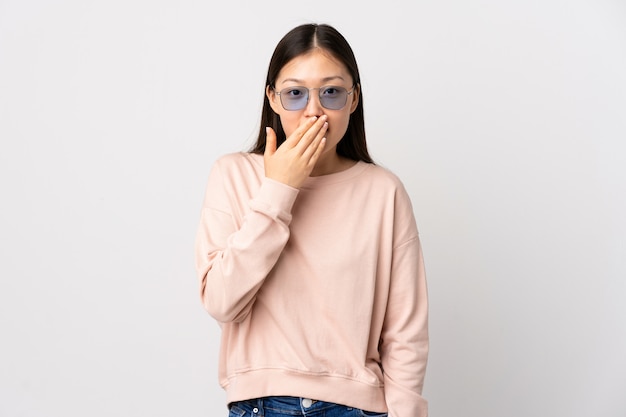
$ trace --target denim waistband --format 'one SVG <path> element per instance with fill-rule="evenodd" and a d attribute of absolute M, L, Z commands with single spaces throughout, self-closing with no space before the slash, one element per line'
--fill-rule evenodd
<path fill-rule="evenodd" d="M 313 399 L 300 397 L 278 396 L 273 396 L 241 401 L 232 403 L 231 407 L 235 406 L 242 410 L 252 414 L 253 417 L 260 417 L 264 416 L 266 411 L 288 415 L 298 416 L 309 415 L 313 415 L 319 412 L 325 412 L 333 408 L 338 409 L 351 410 L 352 408 L 330 402 L 320 401 Z"/>

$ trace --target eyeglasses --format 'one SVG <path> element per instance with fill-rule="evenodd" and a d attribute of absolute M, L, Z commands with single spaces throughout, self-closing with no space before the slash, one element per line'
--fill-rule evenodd
<path fill-rule="evenodd" d="M 307 106 L 309 99 L 309 90 L 318 90 L 320 103 L 325 108 L 331 110 L 340 110 L 346 105 L 348 96 L 354 92 L 354 87 L 349 91 L 342 87 L 336 86 L 326 86 L 315 88 L 298 87 L 290 87 L 283 89 L 279 92 L 275 90 L 276 94 L 280 97 L 281 104 L 285 110 L 292 111 L 302 110 Z"/>

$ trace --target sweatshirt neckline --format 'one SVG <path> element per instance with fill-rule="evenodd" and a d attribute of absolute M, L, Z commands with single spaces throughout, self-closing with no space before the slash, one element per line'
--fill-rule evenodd
<path fill-rule="evenodd" d="M 369 164 L 362 161 L 357 161 L 354 165 L 344 170 L 335 173 L 318 176 L 309 176 L 300 188 L 309 189 L 349 180 L 359 175 L 367 168 Z"/>
<path fill-rule="evenodd" d="M 361 161 L 357 161 L 354 165 L 344 170 L 335 173 L 318 176 L 312 176 L 308 177 L 300 188 L 303 189 L 311 189 L 330 184 L 332 184 L 349 180 L 359 175 L 368 168 L 371 164 Z M 263 155 L 257 154 L 247 154 L 250 156 L 263 168 Z"/>

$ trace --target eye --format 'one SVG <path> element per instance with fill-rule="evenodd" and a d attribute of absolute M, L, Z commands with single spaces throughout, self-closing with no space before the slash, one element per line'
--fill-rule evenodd
<path fill-rule="evenodd" d="M 331 97 L 336 96 L 340 94 L 342 89 L 339 87 L 330 86 L 328 87 L 323 88 L 322 93 L 323 96 L 326 96 Z"/>
<path fill-rule="evenodd" d="M 284 90 L 281 94 L 286 96 L 289 98 L 297 98 L 301 97 L 306 94 L 305 93 L 302 88 L 289 88 Z"/>

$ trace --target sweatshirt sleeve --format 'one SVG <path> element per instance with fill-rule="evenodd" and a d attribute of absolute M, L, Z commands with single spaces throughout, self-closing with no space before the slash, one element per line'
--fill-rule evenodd
<path fill-rule="evenodd" d="M 196 237 L 195 248 L 196 268 L 199 280 L 202 303 L 207 311 L 219 322 L 223 323 L 243 320 L 248 314 L 265 279 L 277 261 L 289 237 L 289 224 L 291 220 L 291 210 L 299 190 L 266 178 L 262 179 L 260 187 L 254 192 L 251 199 L 244 197 L 245 193 L 240 190 L 249 190 L 251 186 L 245 177 L 228 175 L 224 171 L 220 164 L 216 163 L 209 176 L 200 222 Z"/>
<path fill-rule="evenodd" d="M 404 242 L 394 246 L 388 303 L 382 331 L 382 341 L 380 349 L 384 380 L 385 394 L 389 417 L 426 417 L 428 413 L 427 401 L 421 396 L 426 369 L 429 343 L 428 330 L 428 317 L 427 290 L 422 250 L 412 210 L 405 206 L 404 213 L 399 214 L 400 218 L 411 219 L 407 228 L 401 226 Z M 413 235 L 404 241 L 407 232 Z"/>

